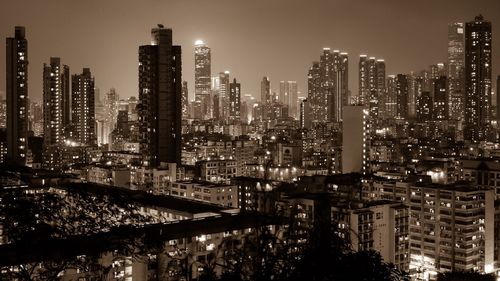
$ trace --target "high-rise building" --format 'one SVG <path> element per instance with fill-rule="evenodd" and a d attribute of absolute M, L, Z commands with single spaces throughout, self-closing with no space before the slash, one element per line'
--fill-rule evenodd
<path fill-rule="evenodd" d="M 61 80 L 66 77 L 64 71 L 61 66 L 60 58 L 54 57 L 50 57 L 50 64 L 44 64 L 43 73 L 43 119 L 44 123 L 43 136 L 43 165 L 45 168 L 53 170 L 59 168 L 61 161 L 61 152 L 60 147 L 64 139 L 64 123 L 67 116 L 63 116 L 66 112 L 65 104 L 67 96 L 64 96 L 63 87 L 68 87 Z"/>
<path fill-rule="evenodd" d="M 467 271 L 474 270 L 484 273 L 491 273 L 494 268 L 494 232 L 495 210 L 494 204 L 495 196 L 494 190 L 483 189 L 476 186 L 464 184 L 458 184 L 442 185 L 434 184 L 426 186 L 417 185 L 409 187 L 406 192 L 406 201 L 410 206 L 410 261 L 409 272 L 417 280 L 435 280 L 437 272 L 456 271 Z"/>
<path fill-rule="evenodd" d="M 295 81 L 280 81 L 279 102 L 288 107 L 289 111 L 289 116 L 294 117 L 296 117 L 297 105 L 297 82 Z"/>
<path fill-rule="evenodd" d="M 95 83 L 89 68 L 83 68 L 82 74 L 78 74 L 72 75 L 72 115 L 73 133 L 72 137 L 79 145 L 88 146 L 93 146 L 97 144 L 95 125 L 96 121 L 95 116 Z"/>
<path fill-rule="evenodd" d="M 188 108 L 189 104 L 188 93 L 188 88 L 187 81 L 183 81 L 182 84 L 182 98 L 181 102 L 182 106 L 181 105 L 182 111 L 182 119 L 188 119 L 189 117 L 189 112 Z"/>
<path fill-rule="evenodd" d="M 210 96 L 211 92 L 211 51 L 209 47 L 201 40 L 197 40 L 195 43 L 195 98 L 196 106 L 200 107 L 197 112 L 201 115 L 197 118 L 204 120 L 211 118 L 211 100 Z"/>
<path fill-rule="evenodd" d="M 308 73 L 308 99 L 310 103 L 311 113 L 311 120 L 318 122 L 340 122 L 342 115 L 342 107 L 348 104 L 348 54 L 335 50 L 333 52 L 328 48 L 324 48 L 319 62 L 314 62 Z"/>
<path fill-rule="evenodd" d="M 449 103 L 450 113 L 450 118 L 456 120 L 463 119 L 464 111 L 464 78 L 465 73 L 464 66 L 464 24 L 461 22 L 457 22 L 448 25 L 448 77 L 449 81 L 448 86 Z"/>
<path fill-rule="evenodd" d="M 366 100 L 368 100 L 369 93 L 368 76 L 368 70 L 369 68 L 367 55 L 362 54 L 364 55 L 360 55 L 359 59 L 358 68 L 358 78 L 359 76 L 358 85 L 359 90 L 358 99 L 361 104 L 366 104 Z"/>
<path fill-rule="evenodd" d="M 369 111 L 365 106 L 361 106 L 345 106 L 343 109 L 342 136 L 342 173 L 351 173 L 355 172 L 364 174 L 368 171 L 369 159 L 369 146 L 368 148 L 369 140 L 369 121 L 368 123 L 369 115 Z"/>
<path fill-rule="evenodd" d="M 495 191 L 475 183 L 461 182 L 449 184 L 426 183 L 416 180 L 394 181 L 394 179 L 385 179 L 373 185 L 372 189 L 364 197 L 369 200 L 391 200 L 404 201 L 409 208 L 409 220 L 405 220 L 409 227 L 409 251 L 405 251 L 410 255 L 409 273 L 413 280 L 435 280 L 438 272 L 459 271 L 477 271 L 481 273 L 492 273 L 495 269 L 495 262 L 496 250 L 494 232 L 495 228 Z"/>
<path fill-rule="evenodd" d="M 432 98 L 430 92 L 425 92 L 424 90 L 417 99 L 416 112 L 417 119 L 421 122 L 425 122 L 431 120 L 433 116 L 433 103 Z"/>
<path fill-rule="evenodd" d="M 326 121 L 325 116 L 326 118 L 326 106 L 325 108 L 326 100 L 326 96 L 322 94 L 321 87 L 321 79 L 320 66 L 319 62 L 313 62 L 313 64 L 310 68 L 308 72 L 308 99 L 311 110 L 311 121 L 315 120 L 318 121 Z"/>
<path fill-rule="evenodd" d="M 69 66 L 65 65 L 62 65 L 61 76 L 60 80 L 61 84 L 62 104 L 62 122 L 63 128 L 69 128 L 71 125 L 71 90 L 70 71 Z"/>
<path fill-rule="evenodd" d="M 28 43 L 25 34 L 25 28 L 20 26 L 15 26 L 15 36 L 11 38 L 7 38 L 6 47 L 6 85 L 7 119 L 7 159 L 21 165 L 26 165 L 26 159 L 28 140 L 28 47 Z"/>
<path fill-rule="evenodd" d="M 423 81 L 422 77 L 413 72 L 411 72 L 411 73 L 407 75 L 408 83 L 408 118 L 412 118 L 416 117 L 417 113 L 417 107 L 418 99 L 420 96 L 423 90 Z"/>
<path fill-rule="evenodd" d="M 396 76 L 392 75 L 389 75 L 387 79 L 387 89 L 386 89 L 383 101 L 384 107 L 384 114 L 383 118 L 386 119 L 392 119 L 396 117 L 397 115 L 397 106 L 398 108 L 397 101 L 396 80 Z"/>
<path fill-rule="evenodd" d="M 465 60 L 464 51 L 464 24 L 461 22 L 456 22 L 448 25 L 448 55 L 447 72 L 449 81 L 448 83 L 449 109 L 450 119 L 457 120 L 463 120 L 464 116 L 464 107 L 465 77 L 464 58 Z"/>
<path fill-rule="evenodd" d="M 359 66 L 359 101 L 361 104 L 369 106 L 370 110 L 370 118 L 374 121 L 379 118 L 379 111 L 383 112 L 385 108 L 383 108 L 385 88 L 385 70 L 386 68 L 384 59 L 377 59 L 374 57 L 367 58 L 367 55 L 360 55 Z"/>
<path fill-rule="evenodd" d="M 105 95 L 104 97 L 102 117 L 101 124 L 102 122 L 102 129 L 101 127 L 102 132 L 100 134 L 99 143 L 106 144 L 111 142 L 110 137 L 111 132 L 115 129 L 117 120 L 119 96 L 115 89 L 111 88 Z"/>
<path fill-rule="evenodd" d="M 182 90 L 181 67 L 181 47 L 172 45 L 172 29 L 163 28 L 162 24 L 152 30 L 152 45 L 139 46 L 139 103 L 140 151 L 143 156 L 143 165 L 149 167 L 157 167 L 164 163 L 181 163 L 181 94 Z"/>
<path fill-rule="evenodd" d="M 219 110 L 220 116 L 222 120 L 227 120 L 229 116 L 229 87 L 230 81 L 229 76 L 230 72 L 229 71 L 219 72 Z"/>
<path fill-rule="evenodd" d="M 341 53 L 335 49 L 333 55 L 334 63 L 333 68 L 334 89 L 330 96 L 329 105 L 329 120 L 335 122 L 342 122 L 342 108 L 348 105 L 348 64 L 348 54 L 344 52 Z"/>
<path fill-rule="evenodd" d="M 237 83 L 236 78 L 234 78 L 232 83 L 230 83 L 229 102 L 229 119 L 232 121 L 239 121 L 241 117 L 240 115 L 241 105 L 241 87 L 240 83 Z"/>
<path fill-rule="evenodd" d="M 270 82 L 269 77 L 265 76 L 262 78 L 261 85 L 261 102 L 263 105 L 267 105 L 272 103 L 272 98 L 271 93 Z"/>
<path fill-rule="evenodd" d="M 44 146 L 59 144 L 63 141 L 63 123 L 65 118 L 63 117 L 64 109 L 63 85 L 61 80 L 63 70 L 61 67 L 60 58 L 56 57 L 50 57 L 50 65 L 44 64 L 43 75 L 43 103 L 44 125 Z"/>
<path fill-rule="evenodd" d="M 467 140 L 478 141 L 485 140 L 487 135 L 491 118 L 490 114 L 491 98 L 491 60 L 492 52 L 491 41 L 492 37 L 491 26 L 491 22 L 487 21 L 481 16 L 477 16 L 474 21 L 466 23 L 465 34 L 465 106 L 464 139 Z"/>
<path fill-rule="evenodd" d="M 408 110 L 408 82 L 407 75 L 402 74 L 398 74 L 396 77 L 395 82 L 395 86 L 396 108 L 396 118 L 403 119 L 407 118 Z"/>
<path fill-rule="evenodd" d="M 434 120 L 447 120 L 449 115 L 448 92 L 447 93 L 448 87 L 448 80 L 447 76 L 440 76 L 439 78 L 435 78 L 433 82 L 434 85 L 433 90 L 433 116 Z"/>

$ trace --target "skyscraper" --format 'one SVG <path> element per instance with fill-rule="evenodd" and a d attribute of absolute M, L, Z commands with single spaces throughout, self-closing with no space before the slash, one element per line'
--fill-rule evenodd
<path fill-rule="evenodd" d="M 265 76 L 262 78 L 261 85 L 261 103 L 264 105 L 271 104 L 272 102 L 271 90 L 270 86 L 270 82 L 269 77 Z"/>
<path fill-rule="evenodd" d="M 210 97 L 211 89 L 211 51 L 209 47 L 201 40 L 197 40 L 195 43 L 195 97 L 196 105 L 200 107 L 198 111 L 196 111 L 201 115 L 197 117 L 204 120 L 211 118 L 211 101 Z"/>
<path fill-rule="evenodd" d="M 181 94 L 182 90 L 181 67 L 181 47 L 172 45 L 172 30 L 164 28 L 162 24 L 151 30 L 152 44 L 139 46 L 139 101 L 138 106 L 140 137 L 140 152 L 143 156 L 143 165 L 147 167 L 158 167 L 162 163 L 181 163 Z"/>
<path fill-rule="evenodd" d="M 308 97 L 309 105 L 311 109 L 311 121 L 315 120 L 320 121 L 326 121 L 325 116 L 326 118 L 326 98 L 321 91 L 321 81 L 320 66 L 319 62 L 313 62 L 313 64 L 310 68 L 308 72 Z"/>
<path fill-rule="evenodd" d="M 366 104 L 366 100 L 367 100 L 369 95 L 368 74 L 368 60 L 367 55 L 362 54 L 364 55 L 360 55 L 359 59 L 358 68 L 359 73 L 358 76 L 359 77 L 358 84 L 359 91 L 358 98 L 361 104 Z"/>
<path fill-rule="evenodd" d="M 43 104 L 44 126 L 44 146 L 47 146 L 59 144 L 63 141 L 63 123 L 65 119 L 63 115 L 65 111 L 64 108 L 64 99 L 62 77 L 63 69 L 61 69 L 60 58 L 56 57 L 50 57 L 50 65 L 44 64 L 43 75 Z"/>
<path fill-rule="evenodd" d="M 219 75 L 219 108 L 220 116 L 222 120 L 227 120 L 229 115 L 229 86 L 230 82 L 229 77 L 230 72 L 228 71 L 224 71 L 226 72 L 220 72 Z"/>
<path fill-rule="evenodd" d="M 295 118 L 297 114 L 297 103 L 298 99 L 297 94 L 297 82 L 295 81 L 280 81 L 279 101 L 284 105 L 288 107 L 289 116 L 293 117 Z"/>
<path fill-rule="evenodd" d="M 63 64 L 60 77 L 61 88 L 62 100 L 62 123 L 63 129 L 68 128 L 71 124 L 71 94 L 70 87 L 71 89 L 70 75 L 70 71 L 69 66 Z"/>
<path fill-rule="evenodd" d="M 72 120 L 74 132 L 73 133 L 73 139 L 80 145 L 89 146 L 93 146 L 97 144 L 97 140 L 95 130 L 95 84 L 89 68 L 83 68 L 82 74 L 78 74 L 72 75 Z"/>
<path fill-rule="evenodd" d="M 375 121 L 379 117 L 379 111 L 383 111 L 381 107 L 384 101 L 383 96 L 385 92 L 385 61 L 382 59 L 377 59 L 374 57 L 367 58 L 367 55 L 360 55 L 359 66 L 359 101 L 361 104 L 369 106 L 370 114 L 370 120 Z"/>
<path fill-rule="evenodd" d="M 182 84 L 182 98 L 181 102 L 182 106 L 181 105 L 182 111 L 182 119 L 188 119 L 189 117 L 189 112 L 188 108 L 189 104 L 188 93 L 188 88 L 187 81 L 183 81 Z"/>
<path fill-rule="evenodd" d="M 232 121 L 239 121 L 241 116 L 240 112 L 241 102 L 241 86 L 239 82 L 238 84 L 235 78 L 234 78 L 232 83 L 230 83 L 229 104 L 229 119 Z"/>
<path fill-rule="evenodd" d="M 69 67 L 65 66 L 61 66 L 60 58 L 56 57 L 50 57 L 50 64 L 44 64 L 43 75 L 43 137 L 43 167 L 52 170 L 58 169 L 61 164 L 61 146 L 64 140 L 64 133 L 65 125 L 69 125 L 70 117 L 64 114 L 69 114 L 70 110 L 68 105 L 69 93 L 64 91 L 69 89 Z"/>
<path fill-rule="evenodd" d="M 342 107 L 348 103 L 348 54 L 335 50 L 333 52 L 328 48 L 324 48 L 319 62 L 314 62 L 308 73 L 308 101 L 310 102 L 311 116 L 311 121 L 322 122 L 340 122 L 342 115 Z"/>
<path fill-rule="evenodd" d="M 331 94 L 329 104 L 330 109 L 329 114 L 329 120 L 335 122 L 342 122 L 342 108 L 348 104 L 348 54 L 344 52 L 340 53 L 339 51 L 335 50 L 333 54 L 334 63 L 333 68 L 334 89 Z"/>
<path fill-rule="evenodd" d="M 465 34 L 465 111 L 464 140 L 480 141 L 486 139 L 488 129 L 491 118 L 490 114 L 491 98 L 491 40 L 492 36 L 491 29 L 491 24 L 488 20 L 486 22 L 481 15 L 476 17 L 474 21 L 466 23 Z"/>
<path fill-rule="evenodd" d="M 429 121 L 432 119 L 433 111 L 433 103 L 432 98 L 430 94 L 430 92 L 426 92 L 424 91 L 418 96 L 416 106 L 416 114 L 417 118 L 420 122 L 424 122 Z"/>
<path fill-rule="evenodd" d="M 444 120 L 448 119 L 449 113 L 448 94 L 447 89 L 448 91 L 448 80 L 447 76 L 441 76 L 438 78 L 434 79 L 433 96 L 433 116 L 434 120 Z"/>
<path fill-rule="evenodd" d="M 387 79 L 387 87 L 386 92 L 384 98 L 384 118 L 387 119 L 392 119 L 396 117 L 397 115 L 397 101 L 396 80 L 396 76 L 392 75 L 389 75 Z"/>
<path fill-rule="evenodd" d="M 7 159 L 21 165 L 25 165 L 26 161 L 28 130 L 28 43 L 25 36 L 25 27 L 15 26 L 15 36 L 11 38 L 7 38 L 6 47 L 6 74 L 7 130 Z"/>
<path fill-rule="evenodd" d="M 408 82 L 407 75 L 401 74 L 396 75 L 395 86 L 396 108 L 396 118 L 403 119 L 407 118 L 408 110 Z"/>

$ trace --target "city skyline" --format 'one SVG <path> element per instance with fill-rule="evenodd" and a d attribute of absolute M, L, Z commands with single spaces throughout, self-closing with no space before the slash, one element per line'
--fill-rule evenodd
<path fill-rule="evenodd" d="M 166 3 L 147 1 L 147 5 L 129 2 L 119 5 L 113 1 L 99 3 L 91 1 L 89 5 L 80 7 L 56 1 L 41 4 L 28 1 L 8 2 L 0 13 L 0 37 L 11 36 L 11 28 L 16 25 L 25 26 L 31 49 L 29 69 L 31 79 L 28 85 L 31 98 L 41 101 L 43 64 L 51 57 L 59 57 L 73 69 L 91 68 L 96 78 L 96 85 L 103 93 L 114 87 L 122 98 L 138 95 L 137 74 L 137 46 L 149 40 L 143 31 L 159 23 L 176 30 L 174 40 L 183 46 L 183 80 L 187 80 L 191 101 L 194 97 L 194 49 L 196 40 L 201 39 L 212 49 L 212 74 L 229 70 L 232 77 L 237 77 L 243 86 L 242 95 L 250 94 L 259 99 L 260 95 L 260 82 L 263 76 L 270 76 L 272 91 L 279 91 L 279 81 L 297 81 L 300 97 L 307 94 L 307 70 L 313 60 L 317 60 L 323 47 L 345 50 L 350 55 L 349 89 L 353 95 L 358 94 L 357 63 L 359 55 L 365 54 L 386 60 L 387 75 L 419 71 L 439 62 L 447 62 L 447 31 L 449 23 L 470 21 L 479 13 L 492 22 L 493 31 L 500 23 L 495 20 L 500 14 L 499 4 L 494 1 L 480 1 L 476 3 L 461 1 L 445 1 L 429 6 L 429 1 L 401 4 L 396 1 L 384 1 L 377 4 L 347 1 L 304 3 L 297 1 L 278 1 L 261 5 L 241 3 L 232 6 L 226 1 L 217 1 L 210 4 L 191 1 Z M 53 13 L 65 11 L 69 13 L 77 8 L 73 24 L 61 25 L 57 22 L 30 15 L 31 11 L 43 11 L 49 19 Z M 205 25 L 200 14 L 207 9 L 217 11 Z M 245 13 L 243 20 L 235 20 L 237 10 L 248 10 L 260 16 L 254 17 Z M 127 20 L 121 19 L 127 9 L 136 11 Z M 424 22 L 421 14 L 413 14 L 413 9 L 423 9 L 426 14 Z M 394 18 L 406 18 L 404 23 L 392 24 Z M 1 80 L 0 90 L 5 97 L 5 82 Z M 5 57 L 0 57 L 0 67 L 5 70 Z M 493 36 L 493 50 L 499 45 L 497 37 Z M 194 21 L 176 14 L 192 14 Z M 493 56 L 492 64 L 497 66 L 500 58 Z M 494 66 L 492 76 L 497 77 L 498 71 Z M 46 32 L 57 27 L 58 32 Z M 83 18 L 92 18 L 90 22 L 83 21 Z M 27 13 L 13 13 L 21 9 Z M 380 18 L 382 14 L 393 16 Z M 234 39 L 236 34 L 245 34 Z"/>

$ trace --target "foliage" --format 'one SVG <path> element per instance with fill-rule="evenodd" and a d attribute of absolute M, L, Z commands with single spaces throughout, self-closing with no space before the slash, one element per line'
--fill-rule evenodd
<path fill-rule="evenodd" d="M 438 281 L 468 281 L 472 280 L 477 281 L 495 281 L 495 275 L 493 274 L 482 274 L 478 272 L 474 271 L 451 271 L 453 272 L 438 273 L 437 280 Z"/>

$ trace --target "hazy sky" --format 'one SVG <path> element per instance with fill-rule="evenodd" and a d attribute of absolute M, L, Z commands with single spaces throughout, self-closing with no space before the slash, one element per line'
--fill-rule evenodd
<path fill-rule="evenodd" d="M 102 96 L 111 87 L 116 88 L 122 98 L 138 94 L 138 46 L 150 43 L 150 29 L 160 23 L 173 29 L 174 43 L 182 45 L 183 79 L 188 81 L 191 99 L 193 95 L 194 65 L 194 41 L 202 38 L 212 50 L 212 74 L 227 70 L 242 83 L 242 94 L 251 94 L 260 98 L 260 81 L 264 75 L 270 76 L 273 90 L 278 90 L 280 80 L 296 80 L 303 95 L 307 92 L 307 71 L 313 60 L 318 60 L 323 47 L 329 47 L 350 53 L 349 78 L 351 91 L 357 95 L 357 68 L 359 53 L 386 59 L 387 74 L 406 73 L 413 70 L 418 71 L 438 62 L 445 62 L 447 51 L 447 24 L 456 21 L 469 21 L 481 12 L 493 25 L 493 73 L 495 82 L 500 66 L 500 0 L 410 0 L 331 0 L 327 1 L 313 0 L 127 0 L 0 0 L 0 35 L 4 46 L 6 37 L 13 36 L 15 25 L 26 25 L 29 45 L 29 96 L 39 100 L 42 93 L 42 70 L 44 61 L 48 63 L 51 56 L 61 57 L 63 63 L 69 65 L 72 73 L 80 73 L 83 67 L 90 67 Z M 5 91 L 5 55 L 0 55 L 0 91 Z"/>

